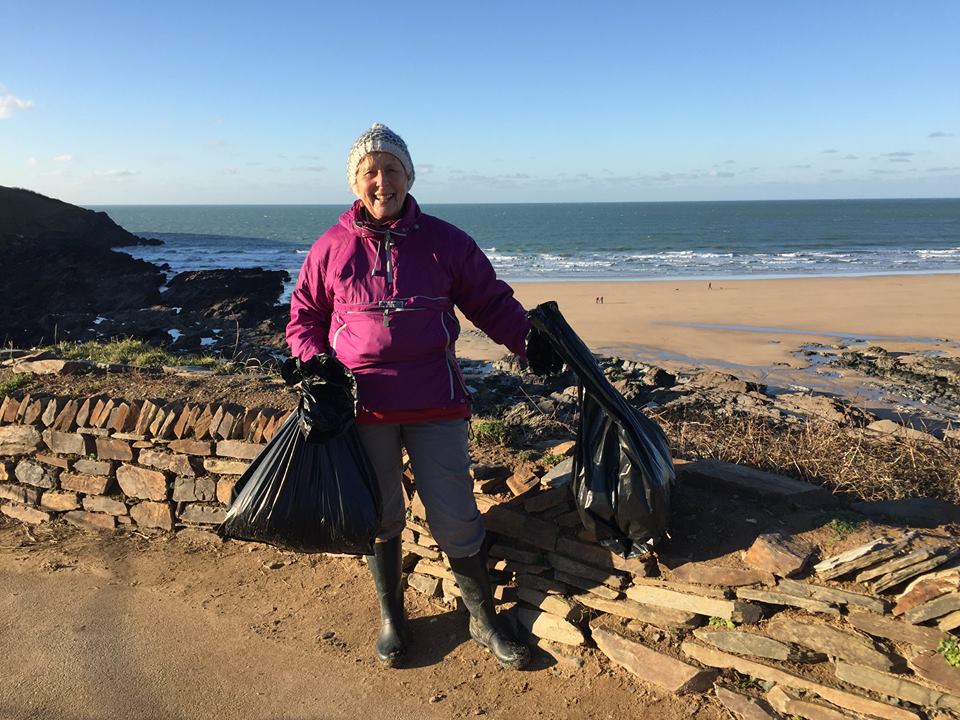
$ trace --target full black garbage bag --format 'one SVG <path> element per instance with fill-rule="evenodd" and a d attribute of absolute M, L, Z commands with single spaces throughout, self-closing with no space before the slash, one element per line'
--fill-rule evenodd
<path fill-rule="evenodd" d="M 670 495 L 675 476 L 667 439 L 661 428 L 628 403 L 608 382 L 589 349 L 570 327 L 560 312 L 556 302 L 550 301 L 539 305 L 528 313 L 532 326 L 546 336 L 554 350 L 577 376 L 580 417 L 572 473 L 572 487 L 581 520 L 587 529 L 594 531 L 602 544 L 626 556 L 643 554 L 647 541 L 658 542 L 665 533 L 669 517 Z"/>
<path fill-rule="evenodd" d="M 283 371 L 288 382 L 301 382 L 299 407 L 285 421 L 237 482 L 234 499 L 220 530 L 224 536 L 263 542 L 299 551 L 368 554 L 372 552 L 381 517 L 381 499 L 376 478 L 360 442 L 351 410 L 347 411 L 344 400 L 332 383 L 311 373 L 318 368 L 288 364 Z M 354 392 L 351 375 L 345 388 L 349 394 Z"/>

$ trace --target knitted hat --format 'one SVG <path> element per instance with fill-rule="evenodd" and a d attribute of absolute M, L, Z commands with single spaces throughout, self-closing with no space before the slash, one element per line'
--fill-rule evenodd
<path fill-rule="evenodd" d="M 374 152 L 386 152 L 398 158 L 406 171 L 408 182 L 408 189 L 412 186 L 415 176 L 413 164 L 406 144 L 401 137 L 381 123 L 374 123 L 371 128 L 359 136 L 350 149 L 347 161 L 347 171 L 348 185 L 353 189 L 359 165 L 365 156 Z"/>

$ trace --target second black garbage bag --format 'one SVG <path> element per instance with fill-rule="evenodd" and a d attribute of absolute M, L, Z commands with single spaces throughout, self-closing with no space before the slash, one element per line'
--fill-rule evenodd
<path fill-rule="evenodd" d="M 221 529 L 224 536 L 263 542 L 299 551 L 368 554 L 372 551 L 381 516 L 381 499 L 376 478 L 360 442 L 354 421 L 355 382 L 349 371 L 329 356 L 319 356 L 306 363 L 290 360 L 283 367 L 284 379 L 291 385 L 299 383 L 300 402 L 238 481 L 234 491 L 235 496 Z"/>
<path fill-rule="evenodd" d="M 665 534 L 669 517 L 671 489 L 675 476 L 667 438 L 660 427 L 627 402 L 609 383 L 591 352 L 566 321 L 555 301 L 540 304 L 527 313 L 533 328 L 549 341 L 553 349 L 577 376 L 580 416 L 572 473 L 573 491 L 582 522 L 587 529 L 594 531 L 602 544 L 626 556 L 636 556 L 646 552 L 648 542 L 658 542 Z"/>

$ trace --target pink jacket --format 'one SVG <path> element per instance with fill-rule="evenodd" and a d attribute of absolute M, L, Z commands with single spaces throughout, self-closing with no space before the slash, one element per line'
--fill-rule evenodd
<path fill-rule="evenodd" d="M 522 357 L 529 324 L 525 312 L 506 283 L 498 279 L 487 257 L 466 233 L 440 219 L 422 213 L 412 195 L 407 197 L 403 216 L 385 228 L 375 228 L 358 221 L 359 200 L 314 243 L 302 267 L 291 300 L 291 318 L 285 333 L 293 355 L 305 360 L 319 353 L 332 353 L 356 374 L 360 412 L 380 412 L 441 408 L 468 403 L 468 394 L 454 353 L 460 327 L 452 308 L 458 307 L 471 322 L 496 341 Z"/>

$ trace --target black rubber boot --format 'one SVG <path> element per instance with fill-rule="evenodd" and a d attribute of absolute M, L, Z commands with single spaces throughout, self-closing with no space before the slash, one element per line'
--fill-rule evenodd
<path fill-rule="evenodd" d="M 379 661 L 391 667 L 399 665 L 406 653 L 405 620 L 403 601 L 401 558 L 401 538 L 397 537 L 385 542 L 379 542 L 374 545 L 374 553 L 367 556 L 367 562 L 375 583 L 381 614 L 381 626 L 376 645 L 376 655 Z"/>
<path fill-rule="evenodd" d="M 530 656 L 528 648 L 514 638 L 496 613 L 487 567 L 486 553 L 482 551 L 468 558 L 450 558 L 450 564 L 461 592 L 462 598 L 470 614 L 469 630 L 472 638 L 491 652 L 504 668 L 519 670 L 526 666 Z"/>

